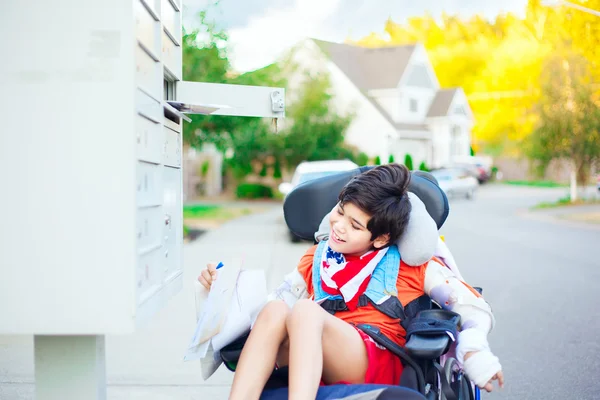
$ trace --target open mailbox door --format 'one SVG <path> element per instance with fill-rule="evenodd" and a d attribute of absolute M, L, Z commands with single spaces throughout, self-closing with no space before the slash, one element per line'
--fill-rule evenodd
<path fill-rule="evenodd" d="M 175 100 L 168 100 L 169 105 L 184 114 L 205 114 L 235 116 L 277 118 L 285 118 L 285 89 L 281 88 L 225 84 L 183 81 L 176 81 L 176 87 Z"/>

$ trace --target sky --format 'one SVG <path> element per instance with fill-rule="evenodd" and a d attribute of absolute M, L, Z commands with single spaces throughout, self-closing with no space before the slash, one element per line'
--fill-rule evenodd
<path fill-rule="evenodd" d="M 428 12 L 435 17 L 440 16 L 444 11 L 448 14 L 458 14 L 465 17 L 478 14 L 490 19 L 502 13 L 509 12 L 523 15 L 528 0 L 340 0 L 220 0 L 219 5 L 209 14 L 209 18 L 215 21 L 219 27 L 226 29 L 229 35 L 230 59 L 233 68 L 240 72 L 250 71 L 272 63 L 283 52 L 306 37 L 338 42 L 342 42 L 348 38 L 358 39 L 372 32 L 382 33 L 385 22 L 390 17 L 397 22 L 404 22 L 408 17 L 423 15 Z M 184 26 L 188 31 L 198 26 L 198 12 L 214 2 L 214 0 L 184 0 Z"/>

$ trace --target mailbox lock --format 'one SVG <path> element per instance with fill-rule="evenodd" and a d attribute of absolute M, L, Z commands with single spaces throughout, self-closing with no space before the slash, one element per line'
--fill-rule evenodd
<path fill-rule="evenodd" d="M 167 214 L 166 216 L 165 214 L 165 225 L 170 225 L 171 221 L 171 216 Z"/>

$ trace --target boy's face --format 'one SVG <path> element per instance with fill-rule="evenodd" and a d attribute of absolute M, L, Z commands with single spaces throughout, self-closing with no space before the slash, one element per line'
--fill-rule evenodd
<path fill-rule="evenodd" d="M 372 233 L 367 229 L 367 225 L 371 217 L 366 213 L 352 203 L 347 203 L 342 206 L 339 202 L 330 214 L 330 229 L 329 244 L 332 250 L 348 255 L 357 256 L 361 256 L 374 247 L 381 248 L 387 244 L 387 235 L 383 235 L 377 238 L 373 242 L 371 239 Z"/>

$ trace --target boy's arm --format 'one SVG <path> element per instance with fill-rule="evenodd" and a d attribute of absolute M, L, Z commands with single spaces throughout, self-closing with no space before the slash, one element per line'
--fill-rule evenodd
<path fill-rule="evenodd" d="M 298 300 L 308 298 L 312 295 L 312 265 L 316 246 L 312 246 L 301 259 L 297 267 L 285 276 L 283 282 L 268 297 L 268 301 L 279 299 L 285 301 L 287 305 L 291 308 Z"/>
<path fill-rule="evenodd" d="M 458 313 L 461 317 L 461 330 L 458 335 L 457 356 L 458 361 L 464 365 L 465 370 L 470 377 L 478 386 L 483 387 L 502 369 L 497 357 L 492 354 L 489 347 L 487 336 L 495 324 L 495 320 L 489 305 L 479 293 L 458 278 L 450 269 L 434 258 L 428 264 L 425 271 L 425 292 L 443 308 Z"/>

